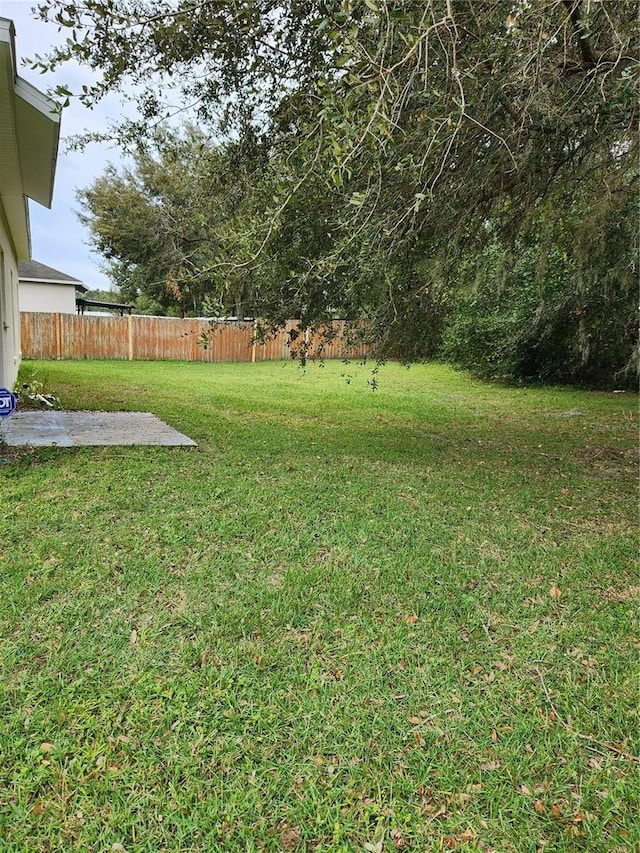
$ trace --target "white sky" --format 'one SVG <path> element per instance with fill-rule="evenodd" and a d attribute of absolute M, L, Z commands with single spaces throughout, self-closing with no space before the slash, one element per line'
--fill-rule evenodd
<path fill-rule="evenodd" d="M 119 164 L 122 159 L 117 149 L 93 143 L 82 152 L 67 152 L 65 140 L 85 130 L 102 131 L 125 114 L 133 118 L 132 108 L 116 96 L 105 99 L 90 111 L 75 100 L 62 112 L 61 135 L 52 208 L 48 209 L 30 201 L 32 258 L 83 281 L 88 288 L 109 287 L 108 278 L 100 271 L 101 257 L 90 251 L 88 230 L 80 223 L 74 211 L 78 209 L 75 193 L 77 189 L 87 187 L 104 169 L 109 162 Z M 59 34 L 57 25 L 34 20 L 31 14 L 33 0 L 0 0 L 0 17 L 13 19 L 16 31 L 16 50 L 19 75 L 44 92 L 57 85 L 66 84 L 73 92 L 92 79 L 90 69 L 70 64 L 54 72 L 41 75 L 22 64 L 22 60 L 45 53 L 58 42 L 66 39 L 67 33 Z"/>

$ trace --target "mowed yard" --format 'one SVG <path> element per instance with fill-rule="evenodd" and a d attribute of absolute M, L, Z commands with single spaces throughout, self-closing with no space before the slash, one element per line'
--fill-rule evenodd
<path fill-rule="evenodd" d="M 371 391 L 371 365 L 224 364 L 64 362 L 29 365 L 68 408 L 151 411 L 198 442 L 198 449 L 134 447 L 24 450 L 0 448 L 1 549 L 0 554 L 0 851 L 154 852 L 159 851 L 477 851 L 500 853 L 632 851 L 640 844 L 638 734 L 637 398 L 633 395 L 550 389 L 512 389 L 474 382 L 440 365 L 383 367 Z"/>

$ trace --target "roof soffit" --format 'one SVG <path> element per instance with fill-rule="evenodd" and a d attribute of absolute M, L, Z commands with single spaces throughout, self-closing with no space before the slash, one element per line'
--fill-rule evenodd
<path fill-rule="evenodd" d="M 25 195 L 48 207 L 51 205 L 60 129 L 60 119 L 55 103 L 28 82 L 17 76 L 16 67 L 13 23 L 0 17 L 0 108 L 2 119 L 0 123 L 0 175 L 2 195 Z"/>
<path fill-rule="evenodd" d="M 47 207 L 51 207 L 60 129 L 60 117 L 55 111 L 55 104 L 23 79 L 17 77 L 14 84 L 15 101 L 15 121 L 18 151 L 24 194 Z"/>

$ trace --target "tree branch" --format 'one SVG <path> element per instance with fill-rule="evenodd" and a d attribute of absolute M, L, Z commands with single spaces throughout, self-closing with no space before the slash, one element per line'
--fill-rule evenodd
<path fill-rule="evenodd" d="M 582 0 L 563 0 L 563 3 L 569 14 L 578 43 L 582 58 L 582 64 L 583 68 L 588 69 L 594 68 L 598 65 L 599 59 L 592 46 L 588 34 L 588 30 L 581 14 Z"/>

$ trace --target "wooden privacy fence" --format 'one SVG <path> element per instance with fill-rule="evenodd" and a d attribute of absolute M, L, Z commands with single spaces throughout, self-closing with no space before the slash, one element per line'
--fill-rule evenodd
<path fill-rule="evenodd" d="M 57 313 L 21 312 L 21 347 L 23 358 L 41 360 L 114 359 L 173 360 L 211 362 L 250 362 L 287 359 L 291 357 L 289 332 L 296 326 L 293 321 L 263 344 L 254 341 L 254 324 L 250 322 L 219 323 L 214 326 L 207 320 L 144 316 L 78 315 Z M 322 358 L 363 358 L 366 354 L 366 346 L 345 349 L 343 321 L 335 321 L 336 339 L 322 347 Z M 311 356 L 318 343 L 311 339 Z"/>

